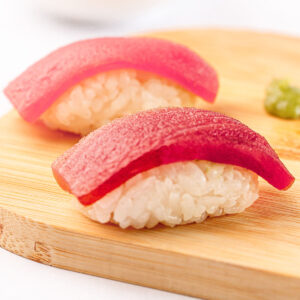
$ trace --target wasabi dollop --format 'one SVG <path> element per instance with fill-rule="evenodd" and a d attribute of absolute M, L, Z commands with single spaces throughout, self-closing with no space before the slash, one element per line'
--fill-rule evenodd
<path fill-rule="evenodd" d="M 289 80 L 280 79 L 276 79 L 271 82 L 266 91 L 266 96 L 264 104 L 266 111 L 272 115 L 282 118 L 289 119 L 300 119 L 300 89 L 296 87 L 290 85 Z"/>

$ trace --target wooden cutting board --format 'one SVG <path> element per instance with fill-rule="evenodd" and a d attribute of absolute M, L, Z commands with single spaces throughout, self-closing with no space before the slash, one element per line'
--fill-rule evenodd
<path fill-rule="evenodd" d="M 51 131 L 40 125 L 28 125 L 13 111 L 0 120 L 0 246 L 10 251 L 38 262 L 71 270 L 189 295 L 213 299 L 300 299 L 300 121 L 281 120 L 267 115 L 263 108 L 264 93 L 266 86 L 273 77 L 287 78 L 300 86 L 300 39 L 268 34 L 259 34 L 251 32 L 211 30 L 189 30 L 185 31 L 158 33 L 153 35 L 186 44 L 204 57 L 219 71 L 221 88 L 216 104 L 211 105 L 201 101 L 200 106 L 227 114 L 240 120 L 266 137 L 296 178 L 294 186 L 286 192 L 279 192 L 261 179 L 259 200 L 244 213 L 211 219 L 203 223 L 170 228 L 159 226 L 151 230 L 123 230 L 113 225 L 100 225 L 84 217 L 73 208 L 71 196 L 60 189 L 52 177 L 50 163 L 79 139 L 75 136 Z"/>

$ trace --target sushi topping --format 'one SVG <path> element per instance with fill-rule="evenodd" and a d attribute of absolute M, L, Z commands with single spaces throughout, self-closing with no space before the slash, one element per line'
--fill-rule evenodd
<path fill-rule="evenodd" d="M 140 173 L 162 165 L 184 161 L 201 160 L 234 165 L 253 171 L 262 177 L 275 187 L 279 189 L 286 189 L 293 183 L 294 178 L 285 167 L 267 141 L 260 135 L 238 121 L 219 113 L 191 108 L 166 108 L 147 111 L 118 119 L 88 135 L 54 162 L 52 167 L 55 178 L 62 188 L 76 196 L 83 205 L 90 205 L 118 187 L 131 178 Z"/>

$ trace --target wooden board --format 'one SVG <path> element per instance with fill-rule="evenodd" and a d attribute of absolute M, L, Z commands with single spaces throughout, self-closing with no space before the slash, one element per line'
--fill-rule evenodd
<path fill-rule="evenodd" d="M 58 267 L 184 294 L 213 299 L 300 299 L 300 121 L 289 121 L 277 119 L 266 114 L 263 108 L 263 102 L 265 87 L 273 77 L 289 78 L 300 86 L 300 40 L 276 35 L 214 30 L 193 30 L 187 31 L 160 33 L 154 35 L 186 44 L 198 52 L 215 66 L 220 75 L 221 89 L 215 106 L 200 102 L 201 107 L 225 113 L 242 121 L 265 136 L 297 178 L 294 186 L 286 192 L 279 192 L 261 180 L 260 198 L 252 207 L 242 214 L 210 219 L 203 223 L 169 228 L 161 226 L 151 230 L 123 230 L 113 225 L 99 225 L 82 216 L 72 206 L 72 197 L 57 186 L 51 174 L 50 164 L 60 154 L 76 142 L 77 138 L 71 135 L 51 131 L 40 125 L 28 125 L 13 111 L 0 120 L 0 244 L 3 248 L 36 261 Z"/>

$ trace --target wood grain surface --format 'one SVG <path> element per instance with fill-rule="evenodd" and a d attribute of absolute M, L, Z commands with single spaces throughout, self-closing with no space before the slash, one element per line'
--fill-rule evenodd
<path fill-rule="evenodd" d="M 78 140 L 76 136 L 48 130 L 41 124 L 32 125 L 24 122 L 14 110 L 0 120 L 0 245 L 7 250 L 39 262 L 58 267 L 184 294 L 212 299 L 300 299 L 300 121 L 281 120 L 267 115 L 262 107 L 266 85 L 275 77 L 290 79 L 294 83 L 300 85 L 300 39 L 268 34 L 214 30 L 188 30 L 184 31 L 157 33 L 152 35 L 186 44 L 207 59 L 219 72 L 221 87 L 216 104 L 211 105 L 201 101 L 198 106 L 224 113 L 240 120 L 266 137 L 296 178 L 294 186 L 288 191 L 278 191 L 260 179 L 260 199 L 244 213 L 210 219 L 201 224 L 194 224 L 170 228 L 159 226 L 151 230 L 123 230 L 113 225 L 101 225 L 91 221 L 76 211 L 72 205 L 72 197 L 59 188 L 52 176 L 50 166 L 53 160 Z"/>

